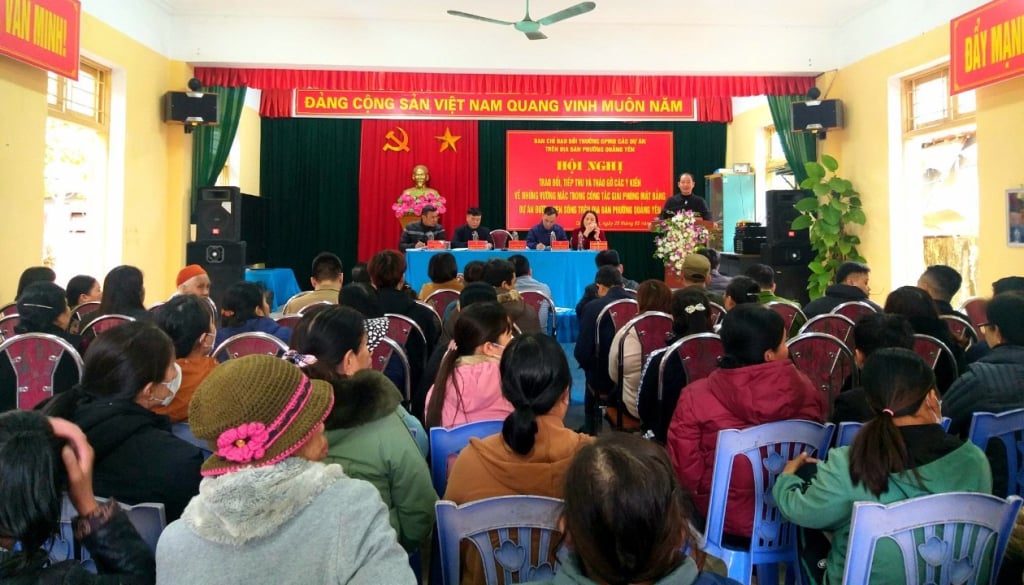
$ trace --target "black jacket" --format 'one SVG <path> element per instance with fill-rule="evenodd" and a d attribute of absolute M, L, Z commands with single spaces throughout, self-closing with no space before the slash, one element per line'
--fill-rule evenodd
<path fill-rule="evenodd" d="M 667 441 L 667 431 L 681 392 L 688 383 L 684 367 L 677 354 L 667 355 L 667 347 L 653 352 L 644 366 L 637 395 L 637 411 L 640 416 L 642 429 L 653 433 L 656 440 L 663 444 Z M 662 363 L 665 359 L 663 383 L 663 394 L 661 403 L 658 402 L 658 374 Z M 673 338 L 667 341 L 668 347 L 679 339 Z"/>
<path fill-rule="evenodd" d="M 494 244 L 488 227 L 480 226 L 474 230 L 467 225 L 469 224 L 463 224 L 455 229 L 451 239 L 451 246 L 453 249 L 458 248 L 464 248 L 468 246 L 468 242 L 473 240 L 472 234 L 475 230 L 477 232 L 478 240 Z"/>
<path fill-rule="evenodd" d="M 827 288 L 824 296 L 814 300 L 807 304 L 803 309 L 803 311 L 808 320 L 818 315 L 829 313 L 839 305 L 848 302 L 859 301 L 867 303 L 874 307 L 877 311 L 881 312 L 883 310 L 878 305 L 870 300 L 865 292 L 857 287 L 851 285 L 839 284 L 834 284 Z"/>
<path fill-rule="evenodd" d="M 574 351 L 574 355 L 579 365 L 585 372 L 588 386 L 600 393 L 610 392 L 615 387 L 608 374 L 608 362 L 611 342 L 615 332 L 609 320 L 605 320 L 599 332 L 597 326 L 597 318 L 603 308 L 615 301 L 632 298 L 623 287 L 616 286 L 609 289 L 607 294 L 587 303 L 578 319 L 579 325 L 579 334 Z M 606 342 L 601 345 L 600 351 L 596 351 L 595 346 L 598 336 Z"/>
<path fill-rule="evenodd" d="M 0 552 L 0 582 L 9 585 L 38 585 L 42 584 L 83 585 L 148 585 L 155 582 L 155 563 L 153 554 L 115 502 L 102 505 L 102 518 L 96 520 L 91 533 L 80 540 L 96 564 L 99 574 L 90 573 L 78 560 L 68 560 L 48 566 L 47 554 L 40 552 L 26 559 L 22 553 Z M 77 518 L 76 523 L 85 521 Z"/>
<path fill-rule="evenodd" d="M 404 315 L 414 320 L 420 327 L 426 337 L 426 344 L 415 335 L 411 335 L 405 347 L 412 374 L 411 386 L 416 389 L 421 381 L 426 361 L 433 351 L 434 346 L 439 335 L 433 314 L 427 307 L 418 304 L 405 292 L 394 289 L 383 288 L 378 290 L 378 302 L 382 312 Z"/>
<path fill-rule="evenodd" d="M 173 435 L 169 418 L 155 413 L 135 403 L 124 400 L 109 401 L 85 396 L 80 400 L 71 420 L 82 428 L 95 452 L 93 483 L 97 496 L 115 498 L 125 503 L 160 502 L 164 504 L 167 523 L 176 520 L 193 496 L 197 494 L 200 480 L 200 468 L 204 460 L 203 452 L 197 447 Z"/>
<path fill-rule="evenodd" d="M 680 193 L 675 193 L 667 199 L 659 216 L 662 219 L 667 219 L 680 211 L 688 210 L 701 215 L 704 220 L 710 221 L 712 217 L 706 202 L 703 198 L 692 194 L 688 196 L 684 196 Z"/>

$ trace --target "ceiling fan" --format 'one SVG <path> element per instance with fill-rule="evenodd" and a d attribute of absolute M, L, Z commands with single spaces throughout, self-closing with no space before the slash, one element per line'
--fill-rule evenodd
<path fill-rule="evenodd" d="M 589 1 L 580 3 L 556 12 L 538 20 L 531 19 L 529 12 L 529 0 L 526 0 L 526 16 L 520 21 L 505 21 L 454 10 L 447 10 L 448 14 L 501 25 L 511 25 L 518 31 L 523 33 L 531 40 L 539 40 L 549 38 L 540 31 L 540 27 L 553 24 L 569 18 L 583 14 L 593 10 L 596 6 L 595 2 Z"/>

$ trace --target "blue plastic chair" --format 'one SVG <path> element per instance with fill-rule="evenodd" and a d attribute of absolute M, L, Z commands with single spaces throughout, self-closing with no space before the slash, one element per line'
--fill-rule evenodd
<path fill-rule="evenodd" d="M 1024 497 L 1024 477 L 1021 477 L 1024 449 L 1024 409 L 1018 409 L 1000 413 L 982 412 L 974 413 L 968 436 L 970 441 L 982 450 L 986 452 L 989 441 L 994 440 L 1001 441 L 1005 449 L 1007 477 L 1007 493 Z"/>
<path fill-rule="evenodd" d="M 434 427 L 429 430 L 431 456 L 430 467 L 432 483 L 439 497 L 443 497 L 447 486 L 449 470 L 449 459 L 459 454 L 468 444 L 470 438 L 481 438 L 493 435 L 501 432 L 504 420 L 489 420 L 470 423 L 447 429 L 443 427 Z"/>
<path fill-rule="evenodd" d="M 459 506 L 449 500 L 438 501 L 435 506 L 441 558 L 442 584 L 447 585 L 458 585 L 460 580 L 460 543 L 465 538 L 472 543 L 483 559 L 485 582 L 489 585 L 499 584 L 499 572 L 503 575 L 502 583 L 516 583 L 530 581 L 547 581 L 552 579 L 557 565 L 553 549 L 561 537 L 557 526 L 563 503 L 560 499 L 537 496 L 503 496 L 472 502 Z"/>
<path fill-rule="evenodd" d="M 839 423 L 836 430 L 836 438 L 835 447 L 842 447 L 852 444 L 853 439 L 864 423 L 851 421 Z M 948 431 L 952 420 L 948 417 L 942 417 L 941 421 L 941 425 L 944 431 Z"/>
<path fill-rule="evenodd" d="M 998 572 L 1015 519 L 1022 503 L 1021 497 L 1011 496 L 1006 500 L 986 494 L 954 492 L 919 497 L 887 505 L 871 502 L 859 502 L 854 504 L 843 582 L 847 585 L 868 585 L 871 575 L 871 568 L 877 546 L 883 539 L 893 542 L 899 547 L 904 564 L 904 579 L 908 585 L 924 583 L 937 585 L 991 583 Z"/>
<path fill-rule="evenodd" d="M 719 432 L 714 464 L 709 510 L 702 548 L 709 554 L 724 561 L 727 567 L 727 577 L 745 584 L 751 583 L 753 567 L 758 566 L 758 585 L 772 585 L 778 581 L 777 563 L 786 563 L 790 568 L 788 581 L 796 580 L 798 573 L 797 539 L 794 526 L 781 515 L 771 494 L 776 478 L 787 462 L 804 451 L 813 456 L 826 452 L 834 430 L 833 425 L 801 420 L 790 420 L 769 423 L 741 430 L 723 430 Z M 727 497 L 732 477 L 733 464 L 736 457 L 747 457 L 754 472 L 755 508 L 751 542 L 748 549 L 728 548 L 722 541 L 728 504 Z"/>

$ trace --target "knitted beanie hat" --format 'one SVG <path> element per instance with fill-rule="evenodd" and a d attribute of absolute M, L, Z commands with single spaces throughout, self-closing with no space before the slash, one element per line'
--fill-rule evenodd
<path fill-rule="evenodd" d="M 191 264 L 180 270 L 176 279 L 176 286 L 180 286 L 195 276 L 208 274 L 199 264 Z"/>
<path fill-rule="evenodd" d="M 328 382 L 309 379 L 293 364 L 270 355 L 250 355 L 227 361 L 213 369 L 196 390 L 189 407 L 189 421 L 192 432 L 196 437 L 207 441 L 213 453 L 202 466 L 202 476 L 216 476 L 248 467 L 258 467 L 272 465 L 290 456 L 311 438 L 314 430 L 326 417 L 333 405 L 333 390 Z"/>

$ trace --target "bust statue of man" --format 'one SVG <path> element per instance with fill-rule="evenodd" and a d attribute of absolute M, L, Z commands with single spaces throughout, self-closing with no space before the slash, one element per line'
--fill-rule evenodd
<path fill-rule="evenodd" d="M 418 197 L 431 193 L 435 195 L 439 195 L 437 191 L 425 185 L 429 180 L 429 169 L 424 165 L 416 165 L 413 169 L 412 179 L 414 184 L 413 186 L 404 190 L 402 195 L 407 194 Z"/>

